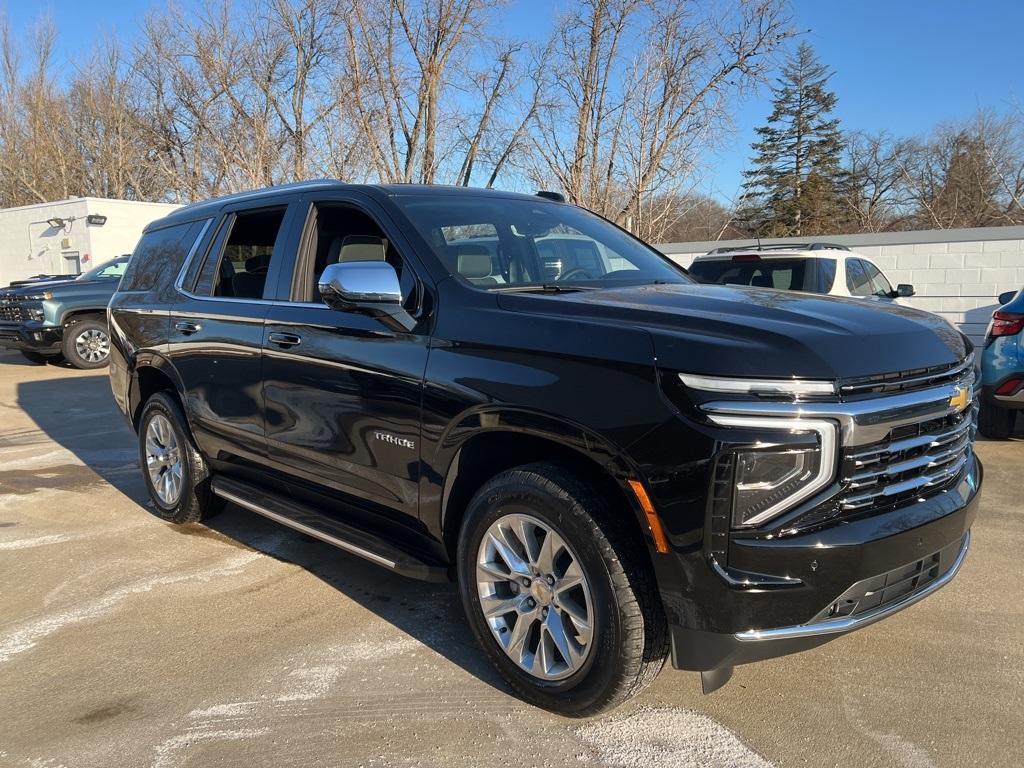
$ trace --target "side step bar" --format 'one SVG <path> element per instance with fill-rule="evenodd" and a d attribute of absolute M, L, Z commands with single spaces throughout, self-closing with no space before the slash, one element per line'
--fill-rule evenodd
<path fill-rule="evenodd" d="M 323 541 L 347 552 L 411 578 L 435 582 L 449 582 L 447 567 L 430 563 L 397 548 L 355 527 L 323 514 L 308 506 L 241 481 L 223 477 L 214 477 L 210 488 L 215 495 L 290 528 Z"/>

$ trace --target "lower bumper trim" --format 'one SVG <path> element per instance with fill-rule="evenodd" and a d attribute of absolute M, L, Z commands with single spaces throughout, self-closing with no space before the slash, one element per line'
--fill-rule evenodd
<path fill-rule="evenodd" d="M 809 638 L 846 633 L 874 623 L 898 612 L 925 598 L 945 585 L 954 578 L 965 560 L 970 544 L 970 530 L 965 535 L 956 559 L 953 564 L 946 572 L 923 588 L 877 609 L 854 617 L 840 618 L 809 624 L 760 630 L 751 630 L 735 633 L 735 640 L 746 643 L 755 643 L 764 641 Z"/>

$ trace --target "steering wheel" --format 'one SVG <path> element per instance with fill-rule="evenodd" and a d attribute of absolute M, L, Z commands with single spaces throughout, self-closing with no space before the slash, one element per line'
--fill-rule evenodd
<path fill-rule="evenodd" d="M 584 279 L 593 280 L 593 277 L 585 268 L 577 267 L 570 270 L 558 278 L 558 282 L 564 281 L 572 278 L 578 275 L 584 276 Z"/>

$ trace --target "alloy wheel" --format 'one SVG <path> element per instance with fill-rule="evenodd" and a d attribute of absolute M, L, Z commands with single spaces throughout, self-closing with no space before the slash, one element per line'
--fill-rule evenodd
<path fill-rule="evenodd" d="M 80 358 L 90 363 L 97 363 L 107 358 L 110 352 L 110 343 L 108 335 L 100 329 L 90 328 L 80 333 L 75 339 L 75 349 Z"/>
<path fill-rule="evenodd" d="M 476 579 L 481 608 L 495 639 L 509 657 L 524 671 L 543 680 L 562 680 L 580 669 L 590 654 L 595 636 L 593 603 L 590 585 L 577 556 L 558 533 L 548 525 L 524 510 L 507 514 L 495 521 L 487 530 L 480 544 L 476 564 Z"/>
<path fill-rule="evenodd" d="M 162 503 L 170 507 L 177 503 L 182 491 L 182 475 L 181 452 L 174 430 L 168 418 L 161 413 L 157 413 L 150 419 L 146 432 L 145 445 L 147 469 L 153 489 Z"/>

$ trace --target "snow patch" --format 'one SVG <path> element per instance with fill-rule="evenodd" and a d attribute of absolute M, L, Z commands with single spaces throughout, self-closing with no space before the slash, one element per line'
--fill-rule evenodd
<path fill-rule="evenodd" d="M 200 742 L 221 741 L 238 741 L 256 738 L 270 732 L 268 727 L 255 728 L 224 730 L 195 730 L 174 736 L 166 740 L 155 748 L 156 755 L 153 764 L 153 768 L 168 768 L 172 766 L 183 765 L 187 756 L 179 753 Z"/>
<path fill-rule="evenodd" d="M 710 717 L 689 710 L 674 708 L 641 708 L 626 716 L 614 717 L 576 728 L 576 736 L 597 751 L 601 764 L 618 768 L 769 768 L 773 765 L 749 748 L 733 733 Z"/>

